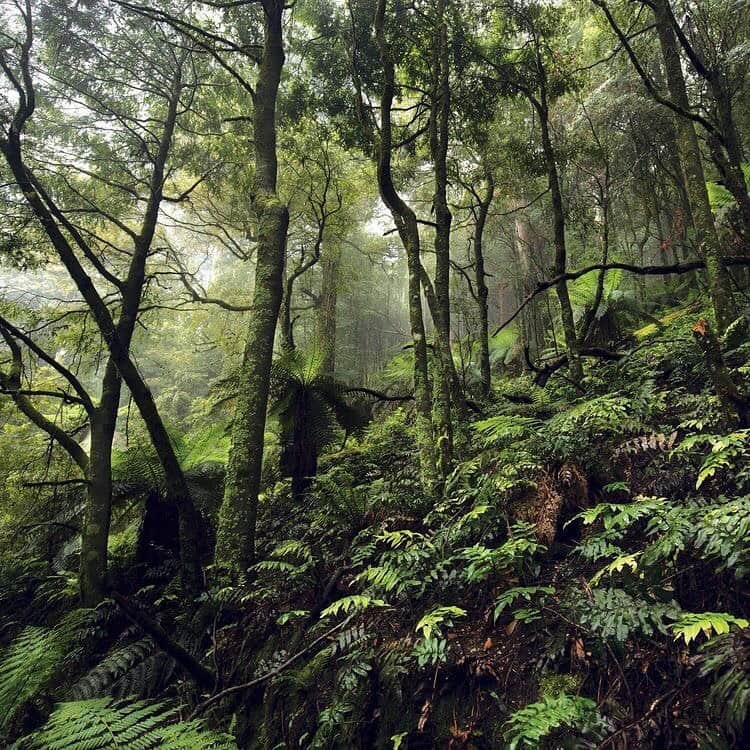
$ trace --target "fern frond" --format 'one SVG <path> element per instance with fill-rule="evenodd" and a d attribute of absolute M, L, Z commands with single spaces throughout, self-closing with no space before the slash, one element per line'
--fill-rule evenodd
<path fill-rule="evenodd" d="M 0 730 L 6 727 L 18 709 L 51 682 L 68 654 L 69 647 L 89 614 L 89 610 L 74 610 L 53 628 L 26 627 L 11 644 L 0 662 Z"/>
<path fill-rule="evenodd" d="M 127 696 L 149 697 L 154 695 L 167 683 L 175 668 L 175 661 L 163 652 L 157 649 L 151 638 L 144 638 L 108 654 L 105 658 L 74 685 L 70 692 L 70 697 L 75 700 L 81 700 L 110 695 L 123 698 Z"/>
<path fill-rule="evenodd" d="M 237 745 L 228 735 L 208 730 L 198 721 L 184 722 L 175 722 L 176 710 L 161 703 L 149 703 L 140 701 L 128 703 L 116 702 L 109 698 L 59 703 L 45 725 L 38 731 L 18 743 L 19 750 L 113 750 L 126 747 L 138 750 L 236 750 Z"/>

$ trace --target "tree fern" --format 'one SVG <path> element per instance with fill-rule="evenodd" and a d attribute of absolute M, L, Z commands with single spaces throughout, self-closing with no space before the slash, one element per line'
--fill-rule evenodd
<path fill-rule="evenodd" d="M 322 450 L 334 440 L 339 428 L 350 432 L 364 425 L 365 419 L 360 410 L 346 402 L 346 387 L 323 371 L 323 356 L 305 356 L 295 351 L 283 355 L 274 362 L 271 373 L 270 394 L 270 414 L 278 419 L 282 450 L 281 459 L 281 468 L 292 480 L 292 490 L 295 497 L 300 498 L 309 487 L 311 478 L 316 475 L 318 458 Z"/>
<path fill-rule="evenodd" d="M 200 721 L 175 722 L 176 710 L 163 704 L 139 701 L 127 703 L 115 702 L 110 697 L 58 704 L 46 723 L 41 729 L 17 743 L 17 750 L 114 750 L 118 748 L 130 748 L 137 750 L 236 750 L 237 746 L 229 735 L 205 729 Z"/>

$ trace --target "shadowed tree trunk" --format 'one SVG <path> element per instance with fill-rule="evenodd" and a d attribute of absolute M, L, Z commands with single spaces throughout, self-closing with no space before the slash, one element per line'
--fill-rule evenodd
<path fill-rule="evenodd" d="M 520 289 L 519 302 L 532 292 L 538 281 L 538 274 L 537 263 L 542 251 L 543 240 L 534 229 L 529 220 L 524 215 L 517 215 L 514 224 L 514 237 L 513 246 L 520 269 Z M 521 320 L 521 328 L 525 346 L 529 348 L 530 357 L 535 358 L 544 346 L 544 330 L 543 313 L 540 300 L 533 300 L 523 312 Z M 522 203 L 518 202 L 516 208 L 520 207 Z"/>
<path fill-rule="evenodd" d="M 89 480 L 86 509 L 82 531 L 80 567 L 80 579 L 81 601 L 84 606 L 95 606 L 105 597 L 107 578 L 107 553 L 112 504 L 112 447 L 116 426 L 121 390 L 121 380 L 111 357 L 107 363 L 102 384 L 102 391 L 99 403 L 90 415 L 90 461 Z"/>
<path fill-rule="evenodd" d="M 489 294 L 485 266 L 483 242 L 484 232 L 490 207 L 495 194 L 495 184 L 491 172 L 487 171 L 485 179 L 486 184 L 484 194 L 480 197 L 475 212 L 475 222 L 472 249 L 476 290 L 476 298 L 479 314 L 479 351 L 481 387 L 482 395 L 488 395 L 491 389 L 491 374 L 488 323 L 488 298 Z"/>
<path fill-rule="evenodd" d="M 274 338 L 282 295 L 282 282 L 289 214 L 277 193 L 276 102 L 284 59 L 282 20 L 284 5 L 277 0 L 264 0 L 265 25 L 263 55 L 256 84 L 253 119 L 254 129 L 255 165 L 252 206 L 257 222 L 257 259 L 252 310 L 240 374 L 239 390 L 232 431 L 232 441 L 217 532 L 216 562 L 234 570 L 244 570 L 254 561 L 258 495 L 261 477 L 265 429 Z"/>
<path fill-rule="evenodd" d="M 546 83 L 541 85 L 541 99 L 537 108 L 540 119 L 542 138 L 542 144 L 548 176 L 548 182 L 552 198 L 554 243 L 555 252 L 553 269 L 556 276 L 566 274 L 567 257 L 565 212 L 555 153 L 551 138 L 549 126 L 549 111 L 547 102 Z M 579 345 L 572 306 L 566 280 L 560 280 L 555 288 L 560 307 L 563 331 L 568 358 L 568 367 L 573 378 L 577 383 L 584 376 L 578 352 Z M 539 67 L 544 81 L 546 75 L 543 71 L 543 65 L 540 61 Z"/>

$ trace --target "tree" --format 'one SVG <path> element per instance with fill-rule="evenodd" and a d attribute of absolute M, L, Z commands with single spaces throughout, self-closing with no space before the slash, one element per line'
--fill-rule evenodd
<path fill-rule="evenodd" d="M 705 259 L 708 281 L 717 322 L 722 333 L 737 316 L 732 298 L 730 280 L 722 262 L 722 254 L 708 195 L 700 148 L 695 129 L 696 120 L 707 124 L 702 116 L 693 114 L 687 91 L 680 55 L 680 49 L 674 27 L 672 10 L 667 0 L 658 0 L 652 6 L 670 98 L 662 95 L 643 66 L 607 4 L 602 0 L 592 0 L 602 9 L 650 94 L 660 103 L 670 108 L 675 114 L 675 127 L 677 135 L 677 145 L 685 187 L 689 199 L 698 252 Z"/>
<path fill-rule="evenodd" d="M 86 41 L 87 27 L 102 16 L 76 12 L 64 18 L 66 34 L 50 36 L 60 46 L 50 58 L 50 78 L 85 109 L 78 122 L 66 132 L 74 149 L 79 133 L 90 134 L 80 142 L 82 158 L 93 159 L 97 167 L 93 171 L 80 166 L 74 159 L 61 163 L 41 150 L 42 144 L 23 136 L 32 124 L 38 107 L 47 105 L 47 91 L 38 92 L 32 57 L 36 21 L 29 1 L 19 9 L 19 28 L 10 48 L 3 52 L 0 65 L 16 99 L 5 120 L 0 148 L 6 163 L 8 177 L 41 228 L 89 309 L 111 356 L 102 411 L 95 414 L 92 428 L 102 435 L 92 453 L 91 481 L 98 489 L 96 504 L 91 506 L 92 564 L 99 572 L 91 571 L 92 599 L 100 596 L 109 513 L 109 460 L 116 408 L 119 402 L 119 375 L 125 381 L 140 411 L 167 475 L 169 498 L 180 511 L 180 537 L 184 584 L 192 592 L 202 587 L 198 540 L 199 524 L 188 488 L 151 392 L 130 356 L 130 347 L 148 278 L 147 268 L 166 185 L 174 167 L 169 162 L 180 124 L 187 115 L 197 82 L 189 77 L 190 48 L 184 46 L 175 52 L 174 41 L 161 27 L 153 28 L 148 44 L 142 39 L 139 21 L 121 13 L 111 18 L 117 30 L 107 38 L 113 49 L 103 52 Z M 132 114 L 132 106 L 146 85 L 154 109 L 142 120 Z M 89 69 L 82 77 L 65 64 L 67 54 Z M 42 175 L 50 161 L 58 174 L 46 185 Z M 119 316 L 115 319 L 108 304 L 110 293 L 119 301 Z M 126 93 L 116 85 L 120 74 L 129 82 Z M 111 139 L 98 135 L 112 124 L 115 135 Z M 101 222 L 114 237 L 97 232 L 97 222 Z M 114 211 L 106 205 L 106 193 L 112 191 Z M 115 258 L 106 259 L 109 250 L 114 250 Z M 125 212 L 135 209 L 135 220 Z"/>
<path fill-rule="evenodd" d="M 282 20 L 285 5 L 277 0 L 262 0 L 264 30 L 263 49 L 253 96 L 253 128 L 255 163 L 251 200 L 257 226 L 256 264 L 252 308 L 242 365 L 232 433 L 232 443 L 217 534 L 216 561 L 234 570 L 245 570 L 254 560 L 258 495 L 262 470 L 264 435 L 275 330 L 283 292 L 282 283 L 289 218 L 288 208 L 280 199 L 277 191 L 276 106 L 284 59 Z"/>

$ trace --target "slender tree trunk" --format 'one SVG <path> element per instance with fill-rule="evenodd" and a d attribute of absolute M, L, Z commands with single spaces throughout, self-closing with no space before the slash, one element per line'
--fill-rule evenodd
<path fill-rule="evenodd" d="M 476 297 L 479 316 L 479 352 L 481 387 L 482 395 L 488 395 L 491 389 L 491 375 L 488 322 L 488 290 L 483 247 L 483 237 L 489 211 L 494 196 L 495 186 L 492 175 L 489 171 L 486 176 L 486 188 L 477 208 L 476 219 L 472 244 L 476 291 Z"/>
<path fill-rule="evenodd" d="M 743 226 L 743 233 L 746 239 L 750 238 L 750 197 L 746 179 L 742 168 L 743 154 L 742 139 L 734 117 L 733 97 L 729 83 L 721 70 L 710 66 L 688 38 L 677 20 L 671 7 L 670 0 L 659 0 L 653 6 L 661 22 L 668 24 L 673 36 L 677 39 L 697 73 L 705 80 L 714 100 L 716 120 L 718 124 L 718 132 L 709 132 L 709 142 L 712 157 L 723 178 L 725 185 L 737 203 Z"/>
<path fill-rule="evenodd" d="M 432 55 L 433 75 L 430 123 L 430 148 L 434 172 L 434 182 L 433 207 L 436 225 L 435 236 L 435 274 L 434 287 L 436 306 L 435 326 L 438 355 L 436 360 L 442 371 L 436 397 L 439 469 L 443 479 L 448 475 L 452 461 L 453 437 L 451 406 L 451 394 L 453 363 L 451 347 L 450 270 L 450 237 L 452 217 L 447 200 L 447 157 L 449 134 L 450 94 L 447 28 L 445 21 L 446 0 L 437 0 Z"/>
<path fill-rule="evenodd" d="M 558 276 L 566 273 L 567 257 L 565 212 L 556 159 L 549 128 L 549 111 L 544 94 L 541 104 L 537 109 L 540 119 L 543 149 L 548 175 L 548 182 L 552 199 L 555 255 L 554 264 L 554 274 Z M 563 280 L 558 283 L 555 288 L 561 311 L 563 332 L 568 355 L 569 369 L 574 381 L 578 382 L 584 377 L 578 350 L 579 345 L 572 306 L 569 295 L 567 282 Z"/>
<path fill-rule="evenodd" d="M 296 277 L 291 277 L 287 278 L 283 285 L 284 289 L 281 303 L 280 304 L 279 327 L 281 336 L 281 345 L 284 351 L 293 352 L 296 348 L 294 340 L 293 329 L 294 321 L 292 317 L 292 302 L 294 283 Z"/>
<path fill-rule="evenodd" d="M 232 442 L 226 476 L 224 498 L 220 510 L 217 534 L 216 561 L 232 570 L 243 570 L 254 561 L 258 495 L 261 477 L 268 396 L 274 337 L 281 302 L 289 213 L 277 194 L 276 103 L 284 59 L 282 21 L 284 6 L 280 0 L 264 0 L 265 23 L 263 56 L 257 80 L 254 106 L 255 172 L 252 205 L 258 224 L 257 260 L 251 317 L 240 375 L 239 391 L 232 432 Z"/>
<path fill-rule="evenodd" d="M 743 160 L 743 151 L 742 140 L 734 117 L 732 97 L 723 75 L 717 71 L 707 71 L 708 83 L 716 104 L 716 113 L 724 142 L 720 144 L 717 137 L 710 137 L 709 142 L 713 159 L 722 176 L 724 184 L 733 197 L 739 209 L 743 227 L 743 234 L 746 240 L 750 242 L 750 197 L 746 178 L 742 168 Z"/>
<path fill-rule="evenodd" d="M 709 290 L 719 330 L 722 334 L 737 315 L 732 296 L 729 275 L 722 263 L 722 253 L 709 201 L 699 144 L 693 121 L 676 114 L 675 119 L 678 152 L 696 234 L 697 251 L 705 261 Z M 671 24 L 668 0 L 655 0 L 653 7 L 669 91 L 672 99 L 682 110 L 690 111 L 690 106 L 676 37 Z"/>
<path fill-rule="evenodd" d="M 380 193 L 393 218 L 406 253 L 408 276 L 409 317 L 414 354 L 414 384 L 416 415 L 416 428 L 422 485 L 427 494 L 435 494 L 437 472 L 435 459 L 432 414 L 432 392 L 428 368 L 428 355 L 421 296 L 421 276 L 423 271 L 421 263 L 419 230 L 415 213 L 403 200 L 394 186 L 391 167 L 392 151 L 392 129 L 391 114 L 395 90 L 395 68 L 385 31 L 386 0 L 378 0 L 375 18 L 375 34 L 383 68 L 384 80 L 381 98 L 381 128 L 377 159 L 377 173 Z"/>
<path fill-rule="evenodd" d="M 533 229 L 529 221 L 518 213 L 514 222 L 514 238 L 513 247 L 520 267 L 521 277 L 519 303 L 534 289 L 538 280 L 536 268 L 536 261 L 540 254 L 538 235 Z M 522 318 L 522 334 L 525 344 L 529 349 L 532 360 L 543 347 L 543 332 L 545 327 L 543 321 L 544 314 L 541 308 L 541 300 L 533 299 L 524 310 Z M 517 201 L 516 209 L 523 204 Z"/>
<path fill-rule="evenodd" d="M 322 357 L 322 373 L 331 376 L 335 375 L 336 358 L 337 314 L 337 303 L 340 257 L 340 248 L 328 245 L 322 255 L 321 260 L 321 280 L 320 303 L 317 310 L 317 338 Z"/>

